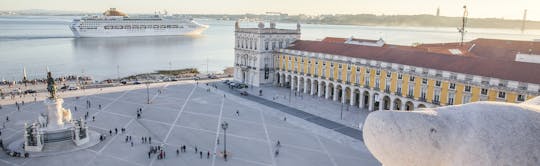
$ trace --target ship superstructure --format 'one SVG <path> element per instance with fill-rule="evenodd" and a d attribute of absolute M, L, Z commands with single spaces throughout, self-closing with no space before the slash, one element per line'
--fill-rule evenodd
<path fill-rule="evenodd" d="M 156 15 L 143 17 L 144 16 L 131 17 L 113 8 L 98 16 L 89 16 L 78 19 L 74 19 L 70 27 L 75 37 L 111 37 L 134 36 L 143 36 L 188 35 L 198 35 L 209 27 L 198 23 L 191 19 L 183 18 L 167 18 L 161 15 L 157 14 Z"/>

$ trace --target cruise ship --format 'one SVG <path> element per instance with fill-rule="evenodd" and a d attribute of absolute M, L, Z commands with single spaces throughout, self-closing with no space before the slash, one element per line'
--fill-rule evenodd
<path fill-rule="evenodd" d="M 181 18 L 170 18 L 157 14 L 152 16 L 142 17 L 144 16 L 130 17 L 124 13 L 119 11 L 112 7 L 101 15 L 91 16 L 84 17 L 80 19 L 74 19 L 70 27 L 75 37 L 117 37 L 140 36 L 163 36 L 186 35 L 197 35 L 203 32 L 208 26 L 197 23 L 191 19 Z"/>

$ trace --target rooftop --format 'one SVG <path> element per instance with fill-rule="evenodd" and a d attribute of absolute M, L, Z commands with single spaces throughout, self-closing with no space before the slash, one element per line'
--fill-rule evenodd
<path fill-rule="evenodd" d="M 298 40 L 291 45 L 288 49 L 337 55 L 381 61 L 425 68 L 435 69 L 467 74 L 531 83 L 540 84 L 540 76 L 531 75 L 530 73 L 540 73 L 540 64 L 532 62 L 524 62 L 516 61 L 516 54 L 523 53 L 540 56 L 540 42 L 487 39 L 478 39 L 467 42 L 461 46 L 457 43 L 420 44 L 416 46 L 410 46 L 392 45 L 386 44 L 382 47 L 378 47 L 344 43 L 348 39 L 342 38 L 326 38 L 321 41 Z"/>

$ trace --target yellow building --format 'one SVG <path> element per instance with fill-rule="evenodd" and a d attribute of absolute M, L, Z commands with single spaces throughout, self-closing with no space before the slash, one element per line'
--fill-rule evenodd
<path fill-rule="evenodd" d="M 292 90 L 318 96 L 371 110 L 410 110 L 418 108 L 431 107 L 460 104 L 477 101 L 500 101 L 516 103 L 538 96 L 540 83 L 540 42 L 519 41 L 484 39 L 477 39 L 463 44 L 455 43 L 425 44 L 413 46 L 403 46 L 386 44 L 383 40 L 370 40 L 335 38 L 326 38 L 321 41 L 315 41 L 297 40 L 288 47 L 278 50 L 274 56 L 274 85 L 288 87 Z"/>

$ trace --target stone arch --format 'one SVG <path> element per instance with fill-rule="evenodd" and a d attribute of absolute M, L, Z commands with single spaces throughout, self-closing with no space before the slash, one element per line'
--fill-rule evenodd
<path fill-rule="evenodd" d="M 284 73 L 281 73 L 280 78 L 281 79 L 280 84 L 281 87 L 286 86 L 286 77 Z"/>
<path fill-rule="evenodd" d="M 285 87 L 287 88 L 289 88 L 293 85 L 291 85 L 292 80 L 292 76 L 289 74 L 287 74 L 286 76 Z"/>
<path fill-rule="evenodd" d="M 354 101 L 351 101 L 354 99 L 352 98 L 351 97 L 352 92 L 353 94 L 353 90 L 350 88 L 352 87 L 346 86 L 344 91 L 345 93 L 341 95 L 345 98 L 344 99 L 346 104 L 352 104 L 350 103 Z"/>
<path fill-rule="evenodd" d="M 297 89 L 299 92 L 303 92 L 304 88 L 304 84 L 305 78 L 300 76 L 297 78 L 299 79 L 297 87 Z"/>
<path fill-rule="evenodd" d="M 297 89 L 298 79 L 299 79 L 298 76 L 294 75 L 293 77 L 292 75 L 291 85 L 292 87 L 291 88 L 292 90 L 296 90 Z"/>
<path fill-rule="evenodd" d="M 369 108 L 369 104 L 371 101 L 370 96 L 370 92 L 366 90 L 362 93 L 362 107 L 365 108 Z"/>
<path fill-rule="evenodd" d="M 311 79 L 307 77 L 305 79 L 305 86 L 306 84 L 304 92 L 308 93 L 306 94 L 311 94 L 312 79 Z"/>
<path fill-rule="evenodd" d="M 314 87 L 310 88 L 314 91 L 310 93 L 314 94 L 312 95 L 318 95 L 319 91 L 319 81 L 316 79 L 312 79 L 312 86 Z"/>
<path fill-rule="evenodd" d="M 382 107 L 383 105 L 383 110 L 391 110 L 391 98 L 389 96 L 385 95 L 382 99 L 382 104 L 383 102 Z"/>
<path fill-rule="evenodd" d="M 326 85 L 327 85 L 326 81 L 320 81 L 321 85 L 320 86 L 320 92 L 321 96 L 319 97 L 325 97 L 326 95 Z"/>
<path fill-rule="evenodd" d="M 405 103 L 405 107 L 404 110 L 410 111 L 414 110 L 414 103 L 410 101 L 408 101 Z"/>
<path fill-rule="evenodd" d="M 333 98 L 335 94 L 334 89 L 334 85 L 335 87 L 334 83 L 330 82 L 328 82 L 328 87 L 327 92 L 328 92 L 327 96 L 328 94 L 328 99 L 333 100 Z"/>
<path fill-rule="evenodd" d="M 339 84 L 336 84 L 336 91 L 334 92 L 337 98 L 337 101 L 341 102 L 342 101 L 343 101 L 344 94 L 343 93 L 343 86 Z"/>
<path fill-rule="evenodd" d="M 362 100 L 361 95 L 361 93 L 359 88 L 355 88 L 353 94 L 354 92 L 354 101 L 355 99 L 354 103 L 356 103 L 353 105 L 357 106 L 361 106 L 361 98 Z"/>
<path fill-rule="evenodd" d="M 418 104 L 417 108 L 419 109 L 423 108 L 427 108 L 425 105 L 420 103 L 421 104 Z"/>
<path fill-rule="evenodd" d="M 402 107 L 402 103 L 403 101 L 399 98 L 395 98 L 393 102 L 394 108 L 391 109 L 394 110 L 401 110 L 404 109 L 400 107 Z"/>
<path fill-rule="evenodd" d="M 274 77 L 275 81 L 275 85 L 276 85 L 280 86 L 281 84 L 282 83 L 280 77 L 281 79 L 281 74 L 278 72 L 276 72 Z"/>

